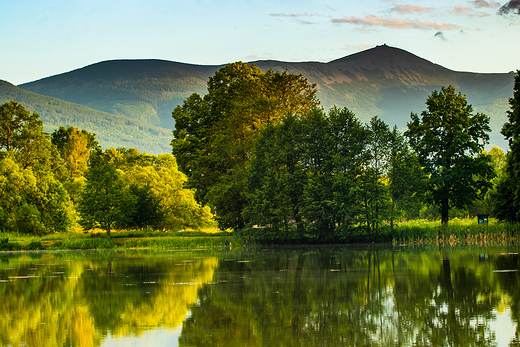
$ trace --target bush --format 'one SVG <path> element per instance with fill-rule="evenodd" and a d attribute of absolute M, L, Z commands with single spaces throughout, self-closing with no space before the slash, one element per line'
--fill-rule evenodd
<path fill-rule="evenodd" d="M 0 250 L 9 250 L 9 245 L 8 240 L 9 242 L 9 237 L 2 237 L 4 238 L 0 238 Z"/>
<path fill-rule="evenodd" d="M 35 206 L 25 203 L 15 209 L 16 227 L 18 232 L 28 234 L 41 235 L 46 233 L 45 227 L 41 221 L 41 214 Z"/>
<path fill-rule="evenodd" d="M 26 248 L 29 250 L 43 250 L 44 248 L 43 244 L 38 240 L 33 240 L 28 244 Z"/>

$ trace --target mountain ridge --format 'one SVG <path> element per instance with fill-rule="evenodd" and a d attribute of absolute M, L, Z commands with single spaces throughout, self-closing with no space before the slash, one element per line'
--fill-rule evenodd
<path fill-rule="evenodd" d="M 251 61 L 264 71 L 270 69 L 303 75 L 312 83 L 317 83 L 317 95 L 325 109 L 335 105 L 351 109 L 359 119 L 365 122 L 377 115 L 392 126 L 405 127 L 411 112 L 419 113 L 425 109 L 425 99 L 434 90 L 439 90 L 441 86 L 452 85 L 466 96 L 476 111 L 488 114 L 492 119 L 492 143 L 505 148 L 505 142 L 498 131 L 506 120 L 507 100 L 512 94 L 514 75 L 509 73 L 493 74 L 454 71 L 398 48 L 382 45 L 327 62 L 286 62 L 274 60 Z M 19 85 L 23 89 L 83 105 L 93 109 L 142 121 L 155 126 L 170 129 L 174 127 L 171 115 L 172 109 L 193 93 L 206 94 L 207 81 L 222 65 L 198 65 L 158 59 L 139 60 L 125 59 L 98 62 L 78 69 Z"/>

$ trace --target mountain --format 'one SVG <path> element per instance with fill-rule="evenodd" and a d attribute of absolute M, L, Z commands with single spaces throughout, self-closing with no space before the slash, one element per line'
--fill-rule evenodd
<path fill-rule="evenodd" d="M 317 83 L 318 97 L 325 109 L 335 105 L 349 108 L 364 122 L 377 115 L 391 126 L 396 125 L 401 129 L 405 128 L 411 112 L 419 113 L 426 108 L 425 101 L 429 93 L 451 84 L 459 91 L 467 95 L 468 102 L 472 104 L 476 112 L 486 113 L 491 119 L 491 143 L 506 149 L 507 145 L 499 131 L 502 125 L 507 119 L 505 113 L 509 106 L 507 100 L 512 95 L 514 73 L 486 74 L 453 71 L 401 49 L 382 45 L 326 63 L 318 62 L 287 62 L 264 60 L 252 62 L 264 70 L 270 69 L 303 75 L 312 83 Z M 193 93 L 205 94 L 207 80 L 222 66 L 203 66 L 160 60 L 116 60 L 101 62 L 76 70 L 20 85 L 19 87 L 32 92 L 57 98 L 89 107 L 93 109 L 142 121 L 152 125 L 170 129 L 174 127 L 171 115 L 173 108 Z"/>
<path fill-rule="evenodd" d="M 441 86 L 453 85 L 457 91 L 467 95 L 467 99 L 476 112 L 482 112 L 490 116 L 492 129 L 491 142 L 505 149 L 507 145 L 499 131 L 507 118 L 505 112 L 509 109 L 508 98 L 512 97 L 514 73 L 486 74 L 453 71 L 398 48 L 382 45 L 327 63 L 308 62 L 300 63 L 291 63 L 271 61 L 257 61 L 256 64 L 263 69 L 271 68 L 305 76 L 310 82 L 318 84 L 318 97 L 325 108 L 335 105 L 351 109 L 362 121 L 366 122 L 373 116 L 377 115 L 391 126 L 396 125 L 401 129 L 405 128 L 412 112 L 419 113 L 426 109 L 425 100 L 433 90 L 440 90 Z"/>
<path fill-rule="evenodd" d="M 62 126 L 74 126 L 80 129 L 85 129 L 96 134 L 97 139 L 103 147 L 132 147 L 155 154 L 170 152 L 171 130 L 150 125 L 141 121 L 92 109 L 85 106 L 64 101 L 59 99 L 38 94 L 24 90 L 0 79 L 0 104 L 14 100 L 24 105 L 27 110 L 37 112 L 44 123 L 44 130 L 50 133 Z"/>
<path fill-rule="evenodd" d="M 221 66 L 205 66 L 186 64 L 161 60 L 112 60 L 98 63 L 65 73 L 20 85 L 21 88 L 40 94 L 54 97 L 67 101 L 83 105 L 97 110 L 140 120 L 153 125 L 174 129 L 174 122 L 171 116 L 174 106 L 179 104 L 193 93 L 206 94 L 206 84 L 208 80 Z"/>

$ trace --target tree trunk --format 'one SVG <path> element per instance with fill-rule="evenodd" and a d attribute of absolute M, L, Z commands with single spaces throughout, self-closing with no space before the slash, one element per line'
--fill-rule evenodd
<path fill-rule="evenodd" d="M 449 202 L 448 198 L 446 198 L 442 200 L 441 205 L 441 224 L 444 225 L 448 225 L 449 215 Z"/>
<path fill-rule="evenodd" d="M 392 236 L 393 236 L 394 220 L 394 215 L 395 201 L 393 197 L 392 198 L 391 212 L 390 217 L 390 231 Z"/>
<path fill-rule="evenodd" d="M 299 209 L 297 208 L 295 208 L 293 213 L 297 228 L 297 231 L 299 235 L 301 235 L 305 232 L 305 228 L 303 224 L 303 222 L 300 215 L 299 214 Z"/>

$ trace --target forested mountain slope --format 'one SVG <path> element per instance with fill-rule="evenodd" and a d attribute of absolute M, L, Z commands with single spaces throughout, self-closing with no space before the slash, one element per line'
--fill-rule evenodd
<path fill-rule="evenodd" d="M 21 88 L 37 93 L 84 105 L 97 110 L 141 120 L 150 124 L 165 127 L 172 129 L 174 125 L 171 113 L 175 105 L 181 104 L 183 100 L 193 93 L 205 94 L 206 90 L 206 82 L 221 66 L 203 66 L 186 64 L 160 60 L 114 60 L 97 63 L 86 67 L 25 84 L 20 85 Z"/>
<path fill-rule="evenodd" d="M 5 81 L 0 80 L 0 104 L 13 100 L 23 104 L 26 109 L 37 112 L 44 123 L 44 130 L 50 133 L 62 126 L 74 126 L 80 129 L 85 129 L 96 134 L 97 139 L 103 147 L 132 147 L 155 154 L 166 153 L 170 152 L 171 130 L 150 125 L 141 121 L 92 109 L 85 106 L 30 92 L 15 86 Z"/>
<path fill-rule="evenodd" d="M 335 105 L 351 108 L 362 121 L 367 121 L 373 116 L 377 115 L 389 124 L 404 128 L 412 111 L 419 113 L 425 109 L 425 100 L 430 92 L 450 84 L 464 94 L 477 112 L 483 112 L 490 116 L 493 131 L 491 142 L 505 148 L 506 144 L 499 131 L 506 118 L 505 112 L 508 108 L 507 100 L 512 94 L 514 73 L 486 74 L 453 71 L 400 49 L 382 45 L 326 63 L 316 62 L 284 62 L 268 60 L 254 62 L 262 69 L 286 70 L 290 73 L 301 74 L 318 86 L 318 97 L 325 108 Z M 201 94 L 206 93 L 206 82 L 221 66 L 194 65 L 161 60 L 116 60 L 101 62 L 76 70 L 20 85 L 24 89 L 37 93 L 84 105 L 97 110 L 128 117 L 166 128 L 174 128 L 171 114 L 173 108 L 194 92 Z"/>

